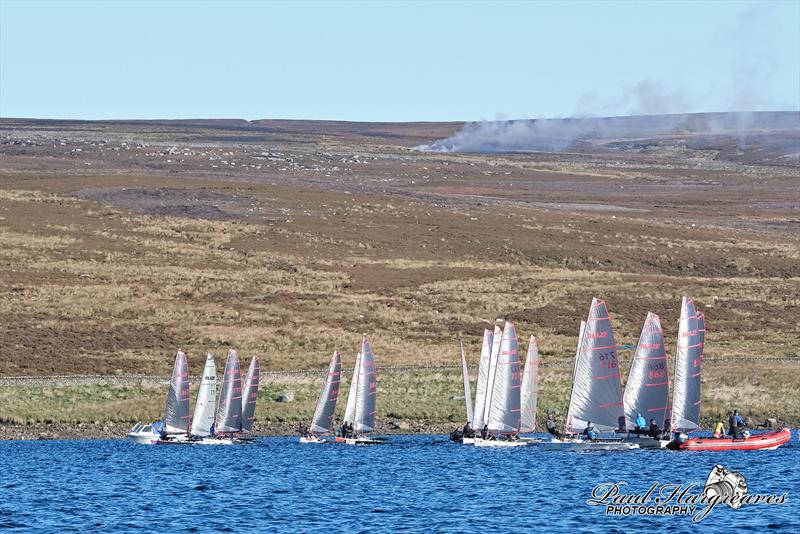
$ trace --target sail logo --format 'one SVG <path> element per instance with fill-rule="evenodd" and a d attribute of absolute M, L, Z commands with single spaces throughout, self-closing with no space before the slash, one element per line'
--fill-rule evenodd
<path fill-rule="evenodd" d="M 719 505 L 726 505 L 733 509 L 758 505 L 766 506 L 783 505 L 788 501 L 788 493 L 776 494 L 760 494 L 750 493 L 745 477 L 740 473 L 716 464 L 712 469 L 703 485 L 695 482 L 688 484 L 653 482 L 646 491 L 639 493 L 625 493 L 621 490 L 628 482 L 610 482 L 597 484 L 591 491 L 591 498 L 586 501 L 588 505 L 604 507 L 604 516 L 689 516 L 693 523 L 699 523 L 706 519 Z"/>
<path fill-rule="evenodd" d="M 604 331 L 599 331 L 601 332 L 591 333 L 585 333 L 585 336 L 589 339 L 598 339 L 607 338 L 608 336 L 608 332 Z"/>

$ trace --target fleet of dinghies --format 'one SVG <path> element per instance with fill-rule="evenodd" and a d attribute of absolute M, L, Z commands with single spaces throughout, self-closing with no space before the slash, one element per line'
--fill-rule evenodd
<path fill-rule="evenodd" d="M 690 438 L 687 434 L 700 429 L 701 381 L 705 334 L 705 317 L 696 308 L 692 298 L 683 297 L 675 358 L 671 402 L 668 360 L 660 318 L 650 311 L 646 316 L 623 392 L 619 360 L 608 308 L 603 300 L 593 298 L 586 321 L 581 322 L 572 375 L 572 384 L 563 432 L 551 431 L 552 439 L 544 440 L 521 436 L 535 431 L 538 389 L 538 346 L 535 336 L 530 339 L 524 370 L 521 374 L 516 331 L 511 321 L 494 327 L 494 331 L 485 329 L 479 363 L 474 410 L 470 408 L 468 371 L 462 345 L 462 369 L 467 407 L 467 425 L 451 434 L 452 440 L 481 447 L 512 447 L 534 444 L 545 450 L 591 450 L 622 451 L 643 448 L 664 448 L 688 450 L 753 449 L 773 449 L 790 440 L 790 431 L 786 429 L 740 438 Z"/>
<path fill-rule="evenodd" d="M 665 448 L 683 450 L 737 450 L 774 449 L 790 440 L 791 432 L 787 429 L 740 437 L 707 438 L 688 435 L 700 429 L 702 363 L 705 343 L 705 319 L 690 297 L 683 297 L 674 362 L 674 378 L 670 387 L 668 359 L 660 317 L 650 311 L 645 318 L 623 392 L 618 349 L 613 333 L 610 314 L 604 300 L 593 298 L 586 320 L 581 322 L 573 369 L 571 390 L 562 432 L 557 429 L 554 419 L 548 419 L 549 440 L 526 436 L 536 431 L 539 378 L 539 354 L 537 338 L 531 335 L 523 369 L 515 325 L 510 321 L 497 320 L 493 330 L 485 329 L 478 363 L 474 405 L 464 345 L 459 344 L 467 424 L 452 433 L 451 440 L 478 447 L 494 448 L 536 445 L 544 450 L 585 450 L 622 451 L 643 448 Z M 128 435 L 137 444 L 233 444 L 250 442 L 260 379 L 259 359 L 253 356 L 246 377 L 242 382 L 238 353 L 230 349 L 218 394 L 214 357 L 208 353 L 193 414 L 190 422 L 188 361 L 185 352 L 177 351 L 162 421 L 147 425 L 137 424 Z M 377 379 L 374 352 L 366 334 L 356 356 L 342 423 L 336 430 L 334 419 L 342 378 L 342 356 L 334 351 L 309 426 L 301 426 L 300 444 L 336 443 L 363 445 L 385 443 L 369 435 L 375 430 Z"/>
<path fill-rule="evenodd" d="M 228 445 L 252 442 L 251 435 L 259 386 L 260 372 L 258 356 L 252 358 L 243 386 L 238 355 L 234 349 L 228 353 L 219 396 L 216 395 L 217 380 L 214 356 L 208 353 L 202 376 L 194 413 L 190 423 L 190 379 L 186 354 L 179 349 L 176 357 L 162 421 L 149 424 L 136 424 L 127 436 L 137 444 L 171 444 Z"/>

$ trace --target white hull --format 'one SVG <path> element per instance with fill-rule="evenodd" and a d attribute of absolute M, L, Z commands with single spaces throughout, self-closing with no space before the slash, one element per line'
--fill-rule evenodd
<path fill-rule="evenodd" d="M 328 441 L 319 438 L 314 436 L 308 437 L 310 436 L 303 436 L 299 438 L 299 443 L 304 444 L 315 444 L 328 443 Z"/>
<path fill-rule="evenodd" d="M 626 438 L 622 441 L 625 443 L 630 443 L 638 445 L 642 449 L 656 449 L 665 448 L 670 441 L 668 440 L 658 440 L 651 438 L 638 438 L 635 437 L 631 438 Z"/>
<path fill-rule="evenodd" d="M 462 438 L 461 442 L 465 445 L 474 445 L 475 443 L 475 439 L 477 438 Z"/>
<path fill-rule="evenodd" d="M 622 451 L 634 449 L 639 449 L 639 444 L 620 441 L 594 441 L 572 440 L 558 440 L 554 439 L 550 441 L 543 441 L 538 444 L 538 447 L 543 450 L 549 450 L 590 451 L 594 450 L 603 451 Z"/>
<path fill-rule="evenodd" d="M 367 438 L 347 438 L 344 442 L 348 445 L 374 445 L 386 443 L 384 441 Z"/>
<path fill-rule="evenodd" d="M 521 440 L 515 441 L 491 440 L 485 440 L 481 438 L 474 438 L 474 445 L 477 447 L 512 447 L 527 446 L 529 443 L 526 441 Z"/>
<path fill-rule="evenodd" d="M 145 445 L 155 445 L 159 440 L 159 436 L 150 432 L 131 432 L 126 436 L 136 444 Z"/>

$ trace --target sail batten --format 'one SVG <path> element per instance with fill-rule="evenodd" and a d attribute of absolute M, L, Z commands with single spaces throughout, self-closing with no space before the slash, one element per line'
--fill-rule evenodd
<path fill-rule="evenodd" d="M 521 421 L 520 432 L 525 433 L 535 432 L 538 394 L 539 372 L 539 362 L 538 345 L 535 336 L 531 336 L 528 349 L 523 375 L 521 390 Z"/>
<path fill-rule="evenodd" d="M 472 400 L 468 369 L 463 343 L 462 341 L 460 344 L 461 354 L 462 374 L 464 389 L 464 394 L 468 424 L 472 425 L 474 416 L 472 409 Z"/>
<path fill-rule="evenodd" d="M 521 376 L 518 349 L 518 342 L 515 327 L 511 321 L 507 321 L 501 336 L 501 342 L 498 352 L 494 378 L 492 386 L 493 388 L 487 421 L 489 431 L 494 433 L 511 434 L 519 432 L 521 415 L 520 402 Z"/>
<path fill-rule="evenodd" d="M 475 406 L 473 414 L 474 420 L 471 424 L 477 430 L 482 429 L 485 423 L 484 413 L 487 394 L 489 367 L 491 354 L 493 343 L 493 335 L 491 330 L 485 329 L 484 333 L 478 372 L 476 391 Z"/>
<path fill-rule="evenodd" d="M 216 367 L 213 355 L 209 353 L 204 368 L 200 386 L 198 393 L 191 429 L 193 435 L 206 437 L 211 435 L 215 417 L 216 401 Z"/>
<path fill-rule="evenodd" d="M 189 395 L 190 383 L 187 358 L 185 353 L 179 349 L 176 356 L 164 413 L 164 422 L 166 434 L 182 434 L 187 432 L 189 428 L 190 418 Z"/>
<path fill-rule="evenodd" d="M 357 387 L 355 400 L 354 421 L 354 431 L 363 433 L 373 431 L 376 411 L 377 377 L 375 367 L 374 356 L 370 342 L 365 334 L 362 341 L 362 346 L 360 363 L 356 385 Z"/>
<path fill-rule="evenodd" d="M 649 312 L 644 323 L 628 377 L 623 398 L 625 407 L 626 427 L 629 431 L 636 427 L 635 420 L 640 413 L 648 423 L 651 418 L 662 423 L 666 415 L 669 399 L 669 386 L 667 364 L 667 358 L 664 345 L 663 332 L 659 317 L 655 314 Z"/>
<path fill-rule="evenodd" d="M 260 367 L 258 357 L 254 356 L 251 361 L 244 384 L 242 400 L 242 431 L 247 432 L 251 432 L 254 419 L 256 405 L 258 396 L 260 377 Z"/>
<path fill-rule="evenodd" d="M 582 432 L 590 421 L 598 431 L 610 431 L 618 428 L 624 412 L 616 345 L 613 335 L 610 318 L 605 302 L 595 298 L 592 303 L 581 338 L 574 368 L 572 389 L 566 427 L 569 432 Z"/>
<path fill-rule="evenodd" d="M 688 432 L 699 429 L 701 394 L 701 365 L 704 346 L 705 327 L 703 314 L 698 314 L 693 300 L 688 297 L 683 297 L 676 350 L 671 418 L 670 423 L 673 430 Z"/>
<path fill-rule="evenodd" d="M 322 434 L 330 432 L 333 426 L 333 419 L 338 397 L 341 374 L 341 356 L 338 351 L 334 351 L 328 370 L 324 384 L 320 393 L 313 417 L 310 429 L 312 433 L 317 433 Z"/>
<path fill-rule="evenodd" d="M 222 381 L 215 422 L 215 433 L 225 433 L 238 432 L 242 430 L 242 389 L 240 367 L 238 356 L 236 350 L 230 350 L 228 354 Z"/>

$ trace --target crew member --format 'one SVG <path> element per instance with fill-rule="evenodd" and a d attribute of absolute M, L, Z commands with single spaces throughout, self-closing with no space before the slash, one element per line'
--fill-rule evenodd
<path fill-rule="evenodd" d="M 739 415 L 738 410 L 734 409 L 729 418 L 729 435 L 735 439 L 740 439 L 740 427 L 744 427 L 744 423 L 742 419 Z"/>
<path fill-rule="evenodd" d="M 635 431 L 638 435 L 644 432 L 646 428 L 647 424 L 645 419 L 641 413 L 637 413 L 637 416 L 635 422 Z"/>
<path fill-rule="evenodd" d="M 590 421 L 587 421 L 587 425 L 583 432 L 583 433 L 589 441 L 595 440 L 597 438 L 597 434 L 596 430 Z"/>
<path fill-rule="evenodd" d="M 722 438 L 724 434 L 724 424 L 722 421 L 718 421 L 715 426 L 715 428 L 713 434 L 713 438 Z"/>
<path fill-rule="evenodd" d="M 661 434 L 661 429 L 657 424 L 655 420 L 651 418 L 650 422 L 649 431 L 650 436 L 654 438 L 654 439 L 658 439 Z"/>

